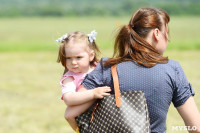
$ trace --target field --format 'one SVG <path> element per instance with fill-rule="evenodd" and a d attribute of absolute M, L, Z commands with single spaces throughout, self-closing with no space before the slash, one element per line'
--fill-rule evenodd
<path fill-rule="evenodd" d="M 57 49 L 59 44 L 54 43 L 56 39 L 66 32 L 77 30 L 84 31 L 88 33 L 95 28 L 98 33 L 97 41 L 102 51 L 102 56 L 112 56 L 112 46 L 115 29 L 120 25 L 124 24 L 129 21 L 126 17 L 124 18 L 74 18 L 30 18 L 2 19 L 0 22 L 0 27 L 1 31 L 0 42 L 0 94 L 0 133 L 64 133 L 62 132 L 68 133 L 73 132 L 67 123 L 64 119 L 63 115 L 66 107 L 60 99 L 60 91 L 59 80 L 62 74 L 63 70 L 60 64 L 56 63 L 57 55 Z M 200 41 L 199 36 L 200 24 L 200 19 L 193 17 L 172 17 L 170 25 L 170 37 L 171 42 L 165 54 L 171 59 L 179 61 L 183 68 L 196 93 L 195 100 L 200 111 L 200 74 L 199 70 L 200 62 Z M 184 124 L 173 105 L 171 105 L 167 119 L 167 128 L 169 133 L 177 132 L 181 133 L 185 131 L 176 131 L 172 130 L 172 126 L 183 126 Z"/>
<path fill-rule="evenodd" d="M 53 51 L 57 50 L 59 44 L 55 42 L 56 39 L 65 33 L 79 30 L 89 34 L 92 30 L 96 30 L 98 33 L 97 42 L 102 50 L 107 49 L 111 49 L 116 31 L 119 27 L 128 23 L 130 18 L 126 17 L 117 18 L 109 17 L 99 17 L 101 18 L 93 17 L 81 17 L 79 18 L 14 18 L 16 19 L 8 18 L 2 18 L 0 22 L 0 29 L 1 33 L 0 40 L 0 51 L 41 51 L 45 50 L 49 51 L 49 50 Z M 200 27 L 199 22 L 200 24 L 200 17 L 171 17 L 171 20 L 169 24 L 170 32 L 170 40 L 171 42 L 168 49 L 172 49 L 185 50 L 191 49 L 193 50 L 200 49 L 200 35 L 199 31 Z"/>

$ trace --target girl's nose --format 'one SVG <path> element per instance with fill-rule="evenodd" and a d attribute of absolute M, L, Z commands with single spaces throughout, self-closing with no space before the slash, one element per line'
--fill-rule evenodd
<path fill-rule="evenodd" d="M 77 64 L 77 62 L 74 58 L 72 61 L 73 66 L 75 64 Z"/>

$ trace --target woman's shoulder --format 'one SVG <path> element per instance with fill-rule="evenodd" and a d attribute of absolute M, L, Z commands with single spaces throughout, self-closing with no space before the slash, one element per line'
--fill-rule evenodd
<path fill-rule="evenodd" d="M 108 60 L 110 58 L 108 57 L 102 57 L 99 61 L 97 65 L 97 67 L 105 67 L 104 62 Z"/>
<path fill-rule="evenodd" d="M 179 64 L 178 61 L 173 60 L 169 59 L 168 63 L 171 64 Z"/>
<path fill-rule="evenodd" d="M 109 59 L 109 57 L 102 57 L 99 62 L 101 62 L 105 61 Z"/>
<path fill-rule="evenodd" d="M 176 70 L 176 69 L 181 67 L 180 63 L 177 61 L 169 59 L 168 64 L 167 62 L 167 66 L 168 66 Z"/>
<path fill-rule="evenodd" d="M 93 74 L 107 73 L 108 70 L 109 72 L 110 66 L 106 66 L 104 63 L 105 61 L 109 59 L 109 57 L 102 57 L 99 61 L 96 67 L 90 74 L 90 75 Z"/>
<path fill-rule="evenodd" d="M 154 67 L 161 72 L 167 73 L 166 72 L 169 74 L 169 73 L 173 75 L 176 73 L 182 72 L 180 73 L 184 72 L 183 71 L 181 66 L 179 62 L 174 60 L 169 60 L 168 63 L 162 64 L 158 64 Z"/>

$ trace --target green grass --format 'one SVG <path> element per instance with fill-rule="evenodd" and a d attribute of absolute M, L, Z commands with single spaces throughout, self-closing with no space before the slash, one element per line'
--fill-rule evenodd
<path fill-rule="evenodd" d="M 9 51 L 55 51 L 58 49 L 58 45 L 55 41 L 57 38 L 66 33 L 79 30 L 80 31 L 87 33 L 95 29 L 98 33 L 97 39 L 97 43 L 101 49 L 111 49 L 113 45 L 114 38 L 116 29 L 121 25 L 128 24 L 130 17 L 119 17 L 121 18 L 113 17 L 90 17 L 68 18 L 57 18 L 2 18 L 0 22 L 0 29 L 1 33 L 0 40 L 0 51 L 4 52 Z M 170 29 L 170 38 L 171 42 L 168 49 L 178 49 L 183 50 L 188 49 L 192 50 L 196 49 L 200 49 L 200 37 L 199 39 L 200 34 L 199 29 L 200 31 L 200 17 L 172 17 L 169 25 Z"/>
<path fill-rule="evenodd" d="M 168 49 L 184 50 L 191 49 L 195 50 L 200 49 L 200 37 L 199 39 L 200 33 L 200 24 L 199 26 L 200 21 L 200 17 L 171 17 L 170 24 L 169 22 L 170 34 L 170 38 L 171 42 L 168 47 Z"/>
<path fill-rule="evenodd" d="M 63 68 L 60 64 L 56 63 L 57 53 L 56 51 L 41 51 L 37 52 L 6 52 L 0 53 L 0 63 L 1 61 L 0 70 L 0 110 L 0 133 L 63 133 L 69 133 L 73 132 L 65 120 L 63 116 L 66 107 L 64 103 L 60 99 L 60 89 L 59 80 L 63 72 Z M 195 100 L 197 104 L 199 111 L 200 109 L 200 81 L 200 74 L 199 70 L 200 62 L 200 51 L 174 51 L 170 50 L 165 53 L 170 58 L 179 61 L 183 68 L 196 93 Z M 169 113 L 167 119 L 167 127 L 169 133 L 174 132 L 172 130 L 172 126 L 184 125 L 184 124 L 173 105 L 170 108 Z M 103 56 L 111 56 L 112 51 L 108 50 L 102 50 Z M 180 130 L 179 133 L 183 133 Z"/>
<path fill-rule="evenodd" d="M 2 19 L 0 23 L 3 34 L 0 38 L 1 39 L 0 46 L 0 51 L 27 51 L 53 50 L 57 50 L 59 44 L 58 44 L 54 41 L 59 37 L 65 33 L 76 31 L 78 30 L 86 33 L 90 33 L 91 31 L 95 29 L 98 33 L 97 40 L 98 45 L 102 48 L 109 48 L 111 44 L 112 37 L 112 33 L 115 28 L 115 24 L 117 23 L 117 18 L 18 18 L 14 19 Z"/>
<path fill-rule="evenodd" d="M 79 30 L 88 33 L 94 29 L 98 32 L 97 42 L 102 51 L 102 56 L 112 56 L 113 39 L 115 34 L 115 29 L 120 25 L 126 24 L 130 21 L 128 17 L 118 18 L 109 17 L 105 18 L 89 17 L 83 17 L 81 18 L 17 18 L 13 19 L 9 18 L 2 18 L 0 22 L 0 33 L 1 31 L 0 42 L 0 94 L 0 133 L 61 133 L 65 132 L 68 133 L 73 132 L 63 117 L 63 115 L 66 107 L 60 99 L 60 91 L 59 80 L 63 72 L 61 65 L 56 62 L 58 46 L 60 45 L 54 41 L 64 33 Z M 195 100 L 200 111 L 200 91 L 197 89 L 200 88 L 200 74 L 199 70 L 200 62 L 200 37 L 199 39 L 200 33 L 200 17 L 172 17 L 170 24 L 170 38 L 171 42 L 166 53 L 171 59 L 179 60 L 190 82 L 191 82 L 196 93 Z M 168 132 L 171 133 L 172 126 L 183 125 L 183 122 L 177 112 L 172 105 L 170 108 L 167 121 Z M 191 51 L 183 51 L 188 48 Z"/>

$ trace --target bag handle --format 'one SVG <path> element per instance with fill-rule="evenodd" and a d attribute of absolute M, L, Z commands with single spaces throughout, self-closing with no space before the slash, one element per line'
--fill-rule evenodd
<path fill-rule="evenodd" d="M 119 107 L 121 106 L 121 99 L 120 94 L 119 83 L 117 71 L 117 65 L 113 65 L 112 67 L 111 65 L 111 70 L 112 74 L 114 87 L 115 93 L 116 106 Z"/>

